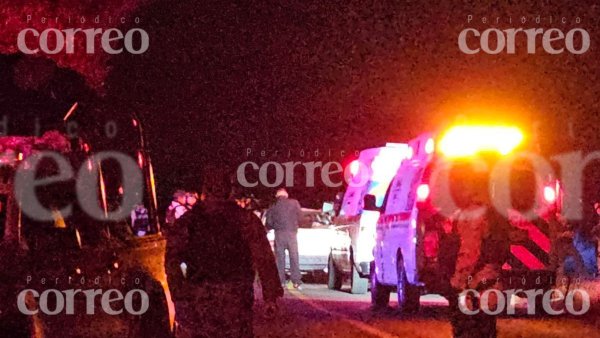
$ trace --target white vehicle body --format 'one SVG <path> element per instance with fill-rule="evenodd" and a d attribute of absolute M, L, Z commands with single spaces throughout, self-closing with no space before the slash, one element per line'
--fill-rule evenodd
<path fill-rule="evenodd" d="M 334 289 L 341 289 L 342 280 L 346 277 L 350 277 L 352 293 L 366 293 L 373 259 L 373 249 L 375 245 L 376 231 L 376 224 L 380 214 L 365 210 L 364 199 L 366 195 L 374 195 L 376 206 L 380 207 L 384 202 L 389 185 L 402 162 L 403 158 L 407 157 L 409 149 L 406 144 L 389 144 L 384 147 L 372 148 L 361 151 L 358 159 L 351 164 L 352 179 L 344 195 L 339 216 L 335 219 L 334 239 L 331 249 L 331 255 L 328 269 L 329 275 L 329 288 Z"/>
<path fill-rule="evenodd" d="M 301 208 L 305 219 L 299 225 L 297 236 L 298 241 L 299 261 L 300 269 L 302 273 L 322 272 L 326 271 L 333 234 L 328 224 L 323 219 L 322 211 L 318 209 Z M 273 230 L 269 230 L 267 235 L 273 251 L 275 247 L 275 235 Z M 289 256 L 286 253 L 286 270 L 290 269 Z M 265 218 L 263 216 L 263 224 Z"/>
<path fill-rule="evenodd" d="M 454 245 L 458 251 L 458 244 L 453 244 L 443 236 L 438 236 L 449 219 L 440 214 L 440 206 L 434 201 L 435 197 L 448 196 L 450 190 L 445 190 L 431 177 L 433 171 L 438 175 L 452 166 L 445 166 L 452 162 L 454 154 L 463 160 L 473 158 L 479 146 L 486 151 L 496 151 L 494 156 L 501 157 L 509 153 L 520 144 L 519 132 L 507 127 L 482 127 L 474 126 L 476 141 L 463 136 L 469 132 L 468 127 L 462 129 L 455 147 L 450 148 L 446 142 L 439 145 L 446 146 L 446 152 L 436 152 L 433 134 L 425 133 L 409 142 L 410 156 L 404 158 L 385 194 L 385 201 L 374 210 L 370 210 L 370 221 L 376 228 L 375 244 L 373 248 L 374 260 L 371 273 L 371 292 L 373 304 L 377 306 L 387 306 L 391 290 L 398 291 L 398 303 L 401 311 L 416 311 L 419 307 L 419 297 L 423 288 L 435 292 L 443 293 L 448 291 L 449 279 L 442 271 L 448 261 L 441 262 L 442 257 L 438 255 L 442 248 L 447 249 Z M 516 242 L 511 240 L 510 250 L 511 254 L 503 267 L 504 275 L 535 276 L 528 280 L 548 280 L 548 272 L 544 264 L 548 261 L 548 251 L 544 252 L 543 246 L 534 250 L 538 244 L 549 243 L 546 235 L 547 229 L 541 216 L 538 223 L 529 225 L 527 238 Z M 550 177 L 544 178 L 538 176 L 531 192 L 535 203 L 544 211 L 560 207 L 560 185 Z M 539 260 L 538 268 L 518 254 L 531 248 L 532 253 L 524 257 Z M 509 231 L 514 235 L 524 231 L 511 221 L 512 226 Z M 526 269 L 516 269 L 517 264 L 529 267 Z M 523 167 L 517 172 L 528 172 Z M 430 195 L 430 182 L 432 190 Z"/>

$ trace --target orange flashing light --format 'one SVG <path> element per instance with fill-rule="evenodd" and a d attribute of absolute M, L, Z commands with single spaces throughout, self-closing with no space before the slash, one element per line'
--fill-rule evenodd
<path fill-rule="evenodd" d="M 465 157 L 472 156 L 482 151 L 492 151 L 500 153 L 502 155 L 507 155 L 520 145 L 524 138 L 523 133 L 517 127 L 499 126 L 457 126 L 450 129 L 443 135 L 438 144 L 438 148 L 442 154 L 448 157 Z"/>

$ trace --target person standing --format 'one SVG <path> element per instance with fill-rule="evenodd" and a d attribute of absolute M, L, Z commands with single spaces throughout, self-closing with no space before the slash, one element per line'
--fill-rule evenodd
<path fill-rule="evenodd" d="M 301 275 L 299 265 L 299 258 L 297 238 L 298 225 L 302 218 L 302 211 L 299 202 L 295 199 L 289 198 L 288 192 L 283 188 L 277 190 L 276 195 L 276 202 L 267 212 L 266 223 L 267 229 L 275 231 L 275 251 L 280 283 L 284 288 L 286 284 L 285 263 L 285 251 L 288 250 L 291 274 L 291 279 L 294 288 L 301 289 Z"/>
<path fill-rule="evenodd" d="M 200 198 L 202 202 L 177 220 L 177 226 L 167 232 L 167 248 L 165 260 L 168 281 L 176 311 L 176 337 L 253 337 L 253 311 L 255 274 L 258 273 L 267 310 L 276 308 L 276 300 L 284 294 L 278 279 L 275 260 L 261 222 L 250 212 L 241 208 L 233 202 L 225 200 L 230 189 L 225 181 L 216 174 L 205 178 L 203 192 Z"/>
<path fill-rule="evenodd" d="M 450 298 L 450 308 L 452 312 L 451 320 L 454 338 L 480 337 L 493 338 L 497 337 L 496 317 L 484 312 L 479 299 L 470 294 L 471 298 L 466 298 L 465 303 L 461 304 L 460 296 L 465 290 L 472 289 L 476 290 L 481 294 L 489 289 L 502 289 L 501 277 L 501 267 L 508 257 L 510 244 L 508 232 L 510 226 L 507 219 L 491 207 L 487 201 L 487 180 L 483 177 L 472 176 L 461 181 L 460 197 L 458 203 L 459 209 L 455 214 L 452 221 L 455 225 L 459 240 L 459 246 L 454 273 L 449 281 L 457 296 Z M 491 311 L 496 310 L 497 301 L 491 293 L 487 306 Z M 477 312 L 477 314 L 471 313 L 467 310 Z"/>
<path fill-rule="evenodd" d="M 132 229 L 135 235 L 139 237 L 145 236 L 150 231 L 149 222 L 149 217 L 147 208 L 142 204 L 137 204 L 133 209 L 131 213 L 131 219 Z"/>
<path fill-rule="evenodd" d="M 182 190 L 177 190 L 173 195 L 173 199 L 171 203 L 167 209 L 166 214 L 165 221 L 166 225 L 171 226 L 175 224 L 175 221 L 185 214 L 189 210 L 186 206 L 186 192 Z"/>

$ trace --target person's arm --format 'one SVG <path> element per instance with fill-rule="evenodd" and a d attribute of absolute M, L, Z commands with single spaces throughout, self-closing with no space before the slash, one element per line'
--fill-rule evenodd
<path fill-rule="evenodd" d="M 304 215 L 302 211 L 302 209 L 298 201 L 296 199 L 295 202 L 296 208 L 296 212 L 297 222 L 299 226 L 302 223 Z"/>
<path fill-rule="evenodd" d="M 274 222 L 273 218 L 274 218 L 273 206 L 266 211 L 266 218 L 265 225 L 268 230 L 273 230 L 274 228 Z"/>
<path fill-rule="evenodd" d="M 249 213 L 245 213 L 245 218 L 243 222 L 243 232 L 244 238 L 248 244 L 251 252 L 254 269 L 258 274 L 262 285 L 263 297 L 265 301 L 273 301 L 283 296 L 283 290 L 280 284 L 275 259 L 272 250 L 265 234 L 263 225 L 255 216 Z"/>
<path fill-rule="evenodd" d="M 179 205 L 175 207 L 175 219 L 179 219 L 181 217 L 185 214 L 187 210 L 185 206 L 183 205 Z"/>

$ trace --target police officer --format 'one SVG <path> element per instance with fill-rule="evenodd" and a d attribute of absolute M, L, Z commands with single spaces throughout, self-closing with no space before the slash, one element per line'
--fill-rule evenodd
<path fill-rule="evenodd" d="M 208 173 L 204 178 L 204 186 L 201 198 L 202 203 L 196 206 L 179 219 L 176 224 L 167 234 L 167 244 L 166 267 L 169 285 L 176 308 L 177 337 L 253 337 L 252 325 L 254 296 L 253 287 L 255 272 L 259 275 L 267 308 L 273 308 L 277 299 L 283 295 L 277 276 L 275 260 L 260 220 L 250 212 L 241 208 L 233 202 L 225 200 L 230 189 L 226 179 L 215 173 Z"/>

